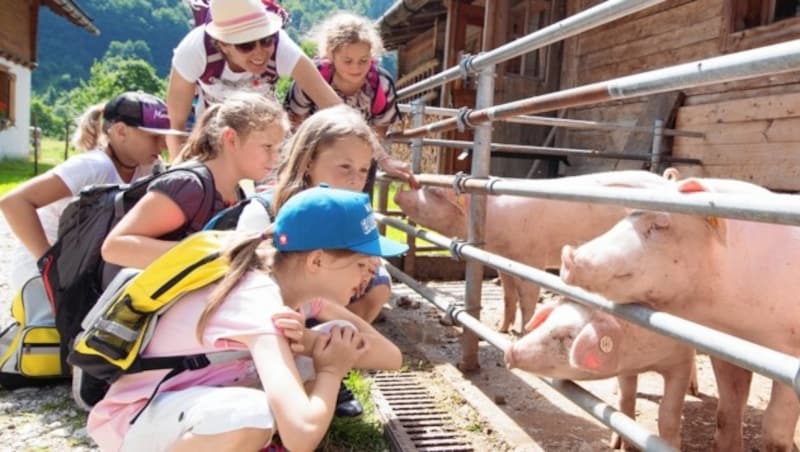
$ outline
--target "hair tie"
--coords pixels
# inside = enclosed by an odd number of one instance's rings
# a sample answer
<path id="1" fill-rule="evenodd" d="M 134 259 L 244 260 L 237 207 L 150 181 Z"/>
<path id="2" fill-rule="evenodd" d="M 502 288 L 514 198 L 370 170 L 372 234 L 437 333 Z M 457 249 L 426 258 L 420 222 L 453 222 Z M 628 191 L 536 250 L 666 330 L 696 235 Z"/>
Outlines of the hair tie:
<path id="1" fill-rule="evenodd" d="M 269 238 L 269 234 L 265 231 L 266 232 L 262 232 L 259 237 L 260 239 L 260 240 L 264 241 L 268 239 Z"/>

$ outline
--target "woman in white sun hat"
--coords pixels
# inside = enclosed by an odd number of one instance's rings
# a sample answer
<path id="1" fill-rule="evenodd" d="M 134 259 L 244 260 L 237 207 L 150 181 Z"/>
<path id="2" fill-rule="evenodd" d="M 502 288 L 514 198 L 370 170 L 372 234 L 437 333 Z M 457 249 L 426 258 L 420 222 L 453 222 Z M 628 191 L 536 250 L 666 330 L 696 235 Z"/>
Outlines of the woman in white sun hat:
<path id="1" fill-rule="evenodd" d="M 282 28 L 282 18 L 277 14 L 267 10 L 261 0 L 210 0 L 211 21 L 197 27 L 188 33 L 175 49 L 167 94 L 167 103 L 170 113 L 170 124 L 173 129 L 184 130 L 191 112 L 193 96 L 199 91 L 198 117 L 207 105 L 221 102 L 232 93 L 240 91 L 258 92 L 271 98 L 275 98 L 275 87 L 280 76 L 291 76 L 316 103 L 324 108 L 340 103 L 340 99 L 319 73 L 313 63 Z M 167 140 L 171 158 L 176 156 L 184 141 L 178 137 Z"/>

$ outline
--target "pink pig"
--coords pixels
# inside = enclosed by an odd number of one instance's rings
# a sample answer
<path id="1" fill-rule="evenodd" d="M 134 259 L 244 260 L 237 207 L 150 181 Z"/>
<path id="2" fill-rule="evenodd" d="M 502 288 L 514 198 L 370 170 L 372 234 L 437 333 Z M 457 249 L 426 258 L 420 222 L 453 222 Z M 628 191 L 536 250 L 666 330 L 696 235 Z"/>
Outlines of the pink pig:
<path id="1" fill-rule="evenodd" d="M 639 211 L 631 214 L 606 233 L 576 249 L 566 246 L 563 251 L 561 277 L 567 282 L 601 294 L 616 302 L 625 303 L 640 301 L 662 310 L 794 356 L 800 356 L 800 305 L 797 298 L 800 288 L 800 227 L 668 213 Z M 716 358 L 712 358 L 719 393 L 715 450 L 729 451 L 742 450 L 742 417 L 749 391 L 751 372 Z M 794 431 L 800 412 L 800 402 L 793 389 L 783 384 L 773 383 L 771 399 L 763 417 L 764 450 L 792 451 Z M 708 191 L 768 197 L 777 196 L 760 187 L 740 181 L 711 179 L 687 179 L 675 185 L 680 192 L 688 194 Z"/>
<path id="2" fill-rule="evenodd" d="M 620 389 L 619 408 L 625 414 L 634 419 L 638 373 L 657 371 L 664 378 L 664 394 L 659 407 L 658 423 L 660 436 L 675 448 L 680 448 L 680 422 L 685 393 L 689 389 L 696 395 L 697 384 L 694 372 L 694 348 L 603 312 L 593 310 L 572 301 L 560 301 L 541 304 L 526 329 L 528 333 L 510 346 L 504 354 L 509 367 L 516 367 L 543 376 L 561 379 L 588 380 L 617 377 Z M 611 441 L 615 447 L 620 446 L 617 436 Z"/>
<path id="3" fill-rule="evenodd" d="M 560 267 L 560 249 L 567 244 L 576 245 L 587 241 L 605 231 L 627 214 L 626 209 L 620 206 L 570 202 L 526 197 L 501 195 L 487 197 L 487 217 L 484 249 L 541 269 Z M 435 187 L 426 187 L 420 190 L 397 191 L 394 199 L 411 221 L 451 237 L 467 238 L 467 231 L 469 196 L 457 197 L 452 190 Z M 615 186 L 637 188 L 658 187 L 672 183 L 669 179 L 644 171 L 617 171 L 540 181 L 539 184 L 570 185 L 585 185 L 603 187 Z M 499 330 L 506 333 L 513 321 L 519 304 L 523 326 L 532 317 L 540 292 L 539 286 L 501 273 L 504 290 L 504 315 Z"/>

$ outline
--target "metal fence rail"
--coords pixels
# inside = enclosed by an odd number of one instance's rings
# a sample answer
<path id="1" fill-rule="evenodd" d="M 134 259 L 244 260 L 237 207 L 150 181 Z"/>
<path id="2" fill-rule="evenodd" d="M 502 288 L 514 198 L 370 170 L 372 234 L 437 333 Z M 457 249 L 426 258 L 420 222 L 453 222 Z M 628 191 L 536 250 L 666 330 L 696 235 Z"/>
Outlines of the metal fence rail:
<path id="1" fill-rule="evenodd" d="M 626 125 L 625 124 L 607 123 L 596 121 L 571 119 L 542 116 L 521 115 L 517 116 L 500 118 L 496 121 L 512 123 L 590 130 L 622 130 L 632 132 L 645 133 L 654 134 L 654 128 L 650 127 Z M 461 110 L 451 108 L 433 107 L 425 105 L 424 110 L 424 114 L 429 115 L 453 117 L 457 116 Z M 697 138 L 704 138 L 705 134 L 701 132 L 664 128 L 663 135 L 668 136 L 679 136 Z M 414 113 L 412 104 L 398 104 L 399 111 L 406 113 Z"/>
<path id="2" fill-rule="evenodd" d="M 618 432 L 630 443 L 649 451 L 674 451 L 675 449 L 658 437 L 645 429 L 634 420 L 604 402 L 572 381 L 537 377 L 605 425 Z M 510 341 L 465 311 L 462 307 L 458 306 L 454 298 L 439 291 L 427 287 L 387 262 L 386 267 L 392 276 L 414 290 L 440 310 L 448 314 L 453 321 L 472 331 L 492 345 L 501 350 L 505 350 L 510 345 Z M 523 372 L 518 369 L 511 372 Z"/>
<path id="3" fill-rule="evenodd" d="M 795 70 L 800 66 L 800 39 L 782 43 L 673 66 L 555 92 L 472 111 L 465 114 L 431 123 L 422 127 L 388 133 L 389 138 L 412 138 L 432 133 L 442 132 L 473 124 L 526 114 L 599 103 L 611 100 L 628 98 L 757 77 Z"/>
<path id="4" fill-rule="evenodd" d="M 704 326 L 667 313 L 652 310 L 644 306 L 632 304 L 617 304 L 602 297 L 574 286 L 570 286 L 554 275 L 483 250 L 478 247 L 444 237 L 438 234 L 412 227 L 399 220 L 376 214 L 377 219 L 385 224 L 440 246 L 449 248 L 454 257 L 463 257 L 480 262 L 504 273 L 519 277 L 566 296 L 585 305 L 601 310 L 662 334 L 681 340 L 700 350 L 761 374 L 794 388 L 796 393 L 800 394 L 800 359 Z"/>
<path id="5" fill-rule="evenodd" d="M 437 87 L 448 82 L 461 78 L 470 73 L 475 73 L 499 63 L 573 36 L 660 3 L 665 0 L 609 0 L 590 8 L 487 52 L 474 57 L 468 57 L 458 66 L 454 66 L 426 79 L 402 89 L 397 92 L 398 98 L 405 98 Z"/>

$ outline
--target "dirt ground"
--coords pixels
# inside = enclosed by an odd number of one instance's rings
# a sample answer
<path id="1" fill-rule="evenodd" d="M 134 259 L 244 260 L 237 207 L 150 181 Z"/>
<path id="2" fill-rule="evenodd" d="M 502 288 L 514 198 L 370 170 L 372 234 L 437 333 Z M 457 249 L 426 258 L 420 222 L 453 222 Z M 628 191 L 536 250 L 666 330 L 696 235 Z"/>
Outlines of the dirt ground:
<path id="1" fill-rule="evenodd" d="M 502 352 L 485 342 L 481 342 L 479 354 L 480 370 L 465 376 L 530 436 L 526 444 L 511 444 L 513 450 L 532 450 L 540 448 L 545 450 L 598 451 L 609 450 L 610 431 L 536 377 L 521 371 L 511 372 L 504 368 Z M 397 284 L 394 292 L 399 295 L 407 295 L 412 303 L 393 301 L 391 309 L 385 311 L 388 322 L 417 346 L 433 364 L 440 362 L 458 363 L 462 357 L 458 339 L 460 328 L 444 326 L 438 322 L 440 315 L 438 310 L 405 286 Z M 700 397 L 686 396 L 683 412 L 682 451 L 710 451 L 714 432 L 717 397 L 715 380 L 708 356 L 700 355 L 697 360 Z M 771 381 L 755 373 L 745 415 L 744 435 L 746 451 L 760 450 L 761 417 L 770 397 Z M 650 431 L 657 433 L 657 412 L 663 388 L 662 378 L 653 372 L 640 375 L 637 399 L 637 420 Z M 502 315 L 502 288 L 488 282 L 484 284 L 482 320 L 486 325 L 496 325 Z M 615 379 L 578 382 L 583 387 L 611 405 L 617 407 L 617 385 Z M 462 300 L 463 282 L 438 282 L 429 284 Z M 795 452 L 800 444 L 800 428 L 795 429 Z M 476 410 L 481 413 L 483 407 L 477 405 Z M 519 319 L 514 329 L 519 329 Z M 514 340 L 513 333 L 508 339 Z"/>

